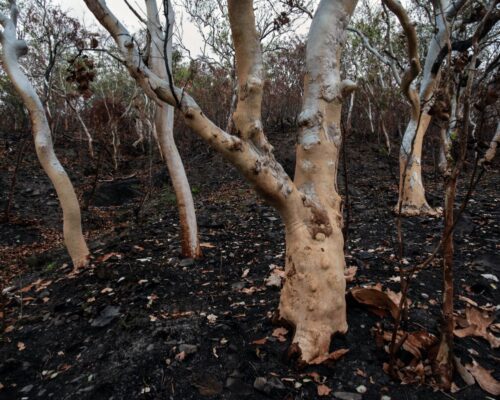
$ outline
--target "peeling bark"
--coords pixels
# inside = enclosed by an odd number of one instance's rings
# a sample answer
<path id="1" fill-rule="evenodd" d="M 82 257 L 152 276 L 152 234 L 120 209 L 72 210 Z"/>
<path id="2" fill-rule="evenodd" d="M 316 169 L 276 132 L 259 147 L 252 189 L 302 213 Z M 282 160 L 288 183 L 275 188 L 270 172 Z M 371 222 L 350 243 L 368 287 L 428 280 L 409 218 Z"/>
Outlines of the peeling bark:
<path id="1" fill-rule="evenodd" d="M 30 82 L 22 71 L 19 64 L 18 59 L 27 53 L 28 47 L 24 40 L 17 40 L 16 29 L 18 11 L 15 0 L 10 0 L 10 18 L 0 13 L 0 22 L 4 29 L 0 34 L 0 42 L 3 48 L 2 57 L 3 65 L 17 92 L 20 96 L 29 113 L 37 156 L 42 166 L 55 188 L 63 211 L 63 232 L 65 244 L 75 267 L 82 267 L 88 263 L 89 253 L 82 231 L 80 206 L 72 184 L 67 174 L 55 154 L 49 126 L 43 105 Z"/>

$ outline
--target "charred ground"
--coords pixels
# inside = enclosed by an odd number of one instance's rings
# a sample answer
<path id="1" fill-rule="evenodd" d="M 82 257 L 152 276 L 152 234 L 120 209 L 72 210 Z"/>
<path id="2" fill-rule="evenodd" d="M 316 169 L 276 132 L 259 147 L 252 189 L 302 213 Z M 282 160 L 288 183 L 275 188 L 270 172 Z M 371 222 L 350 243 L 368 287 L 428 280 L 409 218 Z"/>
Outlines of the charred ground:
<path id="1" fill-rule="evenodd" d="M 255 196 L 252 191 L 218 158 L 205 153 L 202 160 L 186 160 L 196 200 L 204 255 L 198 262 L 179 258 L 178 226 L 174 197 L 160 161 L 155 161 L 150 171 L 140 167 L 148 162 L 131 156 L 119 178 L 104 166 L 84 220 L 94 258 L 91 268 L 74 274 L 61 244 L 61 218 L 57 199 L 28 145 L 18 176 L 11 221 L 0 225 L 2 297 L 0 347 L 0 399 L 128 399 L 132 398 L 313 399 L 327 389 L 333 390 L 326 398 L 351 399 L 379 399 L 385 395 L 395 399 L 487 398 L 478 385 L 467 386 L 459 377 L 455 382 L 462 389 L 452 395 L 433 391 L 425 372 L 421 377 L 426 383 L 403 385 L 391 379 L 382 368 L 389 358 L 373 329 L 391 331 L 391 317 L 380 318 L 350 299 L 348 306 L 348 334 L 334 338 L 332 350 L 350 350 L 331 366 L 321 365 L 300 369 L 285 357 L 291 336 L 272 323 L 279 299 L 279 289 L 265 284 L 274 267 L 283 267 L 284 235 L 278 215 Z M 347 265 L 359 267 L 351 286 L 378 284 L 399 291 L 395 216 L 390 212 L 397 199 L 397 182 L 389 171 L 397 171 L 397 157 L 388 158 L 375 146 L 348 147 L 350 214 Z M 456 291 L 481 305 L 499 304 L 498 284 L 482 274 L 500 275 L 498 244 L 500 239 L 499 176 L 492 170 L 482 180 L 456 230 Z M 424 331 L 438 335 L 439 325 L 441 285 L 440 259 L 416 275 L 410 289 L 411 308 L 406 332 Z M 441 218 L 413 218 L 403 220 L 406 261 L 411 265 L 425 259 L 440 239 L 443 224 Z M 90 195 L 96 170 L 90 162 L 71 149 L 58 149 L 83 199 Z M 473 358 L 482 366 L 493 371 L 500 357 L 482 338 L 456 339 L 456 355 L 466 364 Z M 1 206 L 5 205 L 18 146 L 16 136 L 1 135 L 5 146 L 0 164 Z M 441 206 L 441 179 L 430 166 L 425 172 L 429 203 Z M 291 152 L 277 152 L 289 172 L 293 169 Z M 465 191 L 470 165 L 466 176 L 462 176 L 461 195 Z M 463 310 L 467 304 L 457 298 L 456 309 Z M 408 362 L 410 355 L 402 351 L 398 358 Z"/>

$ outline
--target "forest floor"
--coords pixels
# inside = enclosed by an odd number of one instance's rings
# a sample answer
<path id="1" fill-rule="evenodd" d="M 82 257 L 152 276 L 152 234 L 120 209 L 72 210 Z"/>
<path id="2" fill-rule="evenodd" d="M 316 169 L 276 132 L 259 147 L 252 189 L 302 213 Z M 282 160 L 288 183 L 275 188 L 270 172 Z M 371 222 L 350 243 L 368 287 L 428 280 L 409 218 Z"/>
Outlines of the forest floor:
<path id="1" fill-rule="evenodd" d="M 334 336 L 331 350 L 342 356 L 335 362 L 300 368 L 285 356 L 293 334 L 273 323 L 279 300 L 279 288 L 271 285 L 284 264 L 284 237 L 282 224 L 273 209 L 262 203 L 246 185 L 229 172 L 225 178 L 194 185 L 204 258 L 196 261 L 179 258 L 178 224 L 175 203 L 167 185 L 154 187 L 137 217 L 137 206 L 144 197 L 140 179 L 136 177 L 99 185 L 92 204 L 84 214 L 84 223 L 93 256 L 91 267 L 75 273 L 61 244 L 60 210 L 52 189 L 30 155 L 19 172 L 11 223 L 0 224 L 0 275 L 2 286 L 0 317 L 0 399 L 320 399 L 484 399 L 489 395 L 476 384 L 467 385 L 457 373 L 453 394 L 435 391 L 429 365 L 433 347 L 418 346 L 416 359 L 408 346 L 398 353 L 401 375 L 406 385 L 392 379 L 383 369 L 389 360 L 383 335 L 391 331 L 394 320 L 380 309 L 375 314 L 348 295 L 348 334 Z M 396 200 L 396 183 L 383 156 L 370 146 L 360 146 L 348 156 L 351 207 L 346 255 L 347 265 L 358 269 L 348 288 L 380 284 L 399 293 L 396 220 L 391 210 Z M 500 175 L 491 171 L 484 176 L 455 232 L 455 257 L 456 309 L 462 313 L 469 301 L 491 311 L 499 302 L 498 282 L 493 279 L 500 276 Z M 406 332 L 439 335 L 441 283 L 440 257 L 418 273 L 411 283 L 409 321 L 402 326 Z M 403 220 L 405 251 L 404 265 L 411 266 L 426 259 L 442 235 L 442 218 L 413 218 Z M 475 361 L 499 379 L 500 352 L 481 337 L 456 338 L 455 353 L 463 365 Z M 426 170 L 427 197 L 432 205 L 441 206 L 441 178 Z M 7 189 L 12 171 L 5 160 L 0 169 L 0 186 Z M 88 190 L 93 177 L 73 174 L 80 192 Z M 2 191 L 0 205 L 5 205 L 7 192 Z M 121 197 L 126 203 L 112 205 Z"/>

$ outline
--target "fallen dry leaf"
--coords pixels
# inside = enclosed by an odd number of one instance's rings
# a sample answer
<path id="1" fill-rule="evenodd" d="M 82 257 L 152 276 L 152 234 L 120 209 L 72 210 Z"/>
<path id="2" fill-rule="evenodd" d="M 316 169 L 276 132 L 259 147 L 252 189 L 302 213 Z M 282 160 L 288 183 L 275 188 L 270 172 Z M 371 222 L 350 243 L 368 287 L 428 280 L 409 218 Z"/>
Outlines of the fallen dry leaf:
<path id="1" fill-rule="evenodd" d="M 287 328 L 279 327 L 273 330 L 272 336 L 277 338 L 279 342 L 283 342 L 287 341 L 286 336 L 288 332 Z"/>
<path id="2" fill-rule="evenodd" d="M 406 351 L 412 354 L 416 360 L 421 360 L 422 358 L 421 350 L 427 350 L 438 341 L 436 336 L 425 331 L 419 331 L 408 333 L 401 331 L 397 331 L 397 338 L 396 342 L 399 343 L 403 338 L 406 334 L 406 338 L 403 343 L 402 348 Z M 384 331 L 383 334 L 383 339 L 387 342 L 391 342 L 392 338 L 392 332 Z"/>
<path id="3" fill-rule="evenodd" d="M 317 386 L 317 390 L 318 396 L 324 397 L 322 396 L 327 396 L 331 393 L 332 389 L 327 386 L 323 384 Z"/>
<path id="4" fill-rule="evenodd" d="M 347 283 L 349 283 L 353 281 L 357 272 L 358 267 L 356 266 L 353 266 L 346 268 L 344 272 L 344 275 Z"/>
<path id="5" fill-rule="evenodd" d="M 463 380 L 467 385 L 473 385 L 475 382 L 475 380 L 471 373 L 467 371 L 465 367 L 461 362 L 460 358 L 454 356 L 454 360 L 456 369 L 459 374 Z"/>
<path id="6" fill-rule="evenodd" d="M 357 302 L 368 306 L 371 311 L 380 316 L 384 316 L 387 311 L 395 319 L 397 318 L 399 311 L 399 300 L 401 295 L 389 290 L 385 292 L 382 291 L 380 286 L 376 286 L 370 287 L 358 287 L 352 288 L 350 292 L 352 296 Z"/>
<path id="7" fill-rule="evenodd" d="M 200 247 L 203 248 L 215 248 L 216 246 L 208 242 L 203 242 L 205 243 L 200 243 Z"/>
<path id="8" fill-rule="evenodd" d="M 476 380 L 480 387 L 487 392 L 495 396 L 500 396 L 500 382 L 493 378 L 490 372 L 481 366 L 474 360 L 472 364 L 466 364 L 465 367 L 472 375 Z"/>
<path id="9" fill-rule="evenodd" d="M 263 337 L 265 338 L 255 340 L 251 343 L 253 344 L 258 345 L 264 345 L 267 341 L 267 337 Z"/>
<path id="10" fill-rule="evenodd" d="M 179 353 L 175 356 L 176 361 L 177 360 L 178 361 L 182 361 L 186 358 L 186 354 L 185 351 L 183 351 Z"/>
<path id="11" fill-rule="evenodd" d="M 272 286 L 277 287 L 281 287 L 282 283 L 282 280 L 285 278 L 286 274 L 284 270 L 279 267 L 275 266 L 274 266 L 269 276 L 264 281 L 266 286 L 270 287 Z"/>
<path id="12" fill-rule="evenodd" d="M 321 364 L 328 361 L 335 361 L 339 359 L 349 352 L 349 349 L 345 349 L 344 348 L 336 350 L 335 351 L 325 355 L 319 356 L 311 361 L 310 364 Z"/>
<path id="13" fill-rule="evenodd" d="M 24 343 L 22 342 L 18 342 L 17 345 L 18 350 L 21 351 L 25 350 L 26 347 Z"/>
<path id="14" fill-rule="evenodd" d="M 12 325 L 8 326 L 7 326 L 4 331 L 5 333 L 9 333 L 13 331 L 14 330 L 14 326 Z"/>
<path id="15" fill-rule="evenodd" d="M 457 319 L 457 323 L 463 327 L 462 329 L 454 329 L 454 335 L 461 338 L 469 336 L 474 336 L 481 337 L 487 340 L 492 348 L 496 348 L 500 347 L 500 339 L 491 333 L 488 329 L 493 323 L 495 319 L 494 314 L 490 314 L 478 308 L 468 305 L 465 311 L 465 319 Z"/>
<path id="16" fill-rule="evenodd" d="M 249 295 L 250 295 L 256 292 L 257 290 L 258 289 L 254 286 L 253 286 L 249 288 L 245 288 L 241 289 L 241 293 L 243 293 Z"/>
<path id="17" fill-rule="evenodd" d="M 122 257 L 122 254 L 115 252 L 110 252 L 96 259 L 95 263 L 103 263 L 110 259 L 111 257 L 115 257 L 119 259 L 123 258 Z"/>
<path id="18" fill-rule="evenodd" d="M 312 378 L 315 383 L 321 383 L 322 380 L 320 374 L 316 372 L 311 372 L 306 374 L 306 376 L 308 376 Z"/>

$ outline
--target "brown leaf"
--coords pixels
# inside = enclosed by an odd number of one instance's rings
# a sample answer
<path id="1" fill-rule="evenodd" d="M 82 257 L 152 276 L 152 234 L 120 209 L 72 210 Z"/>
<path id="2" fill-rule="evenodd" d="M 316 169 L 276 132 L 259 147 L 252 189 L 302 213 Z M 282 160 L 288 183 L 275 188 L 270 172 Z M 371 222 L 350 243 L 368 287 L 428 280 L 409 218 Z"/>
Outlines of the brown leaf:
<path id="1" fill-rule="evenodd" d="M 122 258 L 122 254 L 115 252 L 110 252 L 96 259 L 96 263 L 103 263 L 110 259 L 110 258 L 115 256 L 116 258 L 120 259 Z"/>
<path id="2" fill-rule="evenodd" d="M 480 387 L 487 392 L 495 396 L 500 396 L 500 382 L 493 378 L 490 372 L 481 366 L 474 360 L 472 364 L 468 364 L 464 367 L 471 373 L 476 380 Z"/>
<path id="3" fill-rule="evenodd" d="M 21 351 L 25 350 L 26 347 L 24 343 L 22 342 L 18 342 L 17 345 L 18 350 Z"/>
<path id="4" fill-rule="evenodd" d="M 8 326 L 7 326 L 4 331 L 5 333 L 9 333 L 13 331 L 14 330 L 14 326 L 12 325 Z"/>
<path id="5" fill-rule="evenodd" d="M 323 384 L 317 386 L 317 390 L 318 396 L 323 397 L 323 396 L 327 396 L 331 393 L 332 389 L 327 386 Z"/>
<path id="6" fill-rule="evenodd" d="M 339 359 L 344 356 L 348 351 L 349 353 L 349 349 L 345 349 L 344 348 L 336 350 L 334 352 L 316 357 L 316 358 L 311 361 L 310 364 L 321 364 L 328 361 L 335 361 Z"/>
<path id="7" fill-rule="evenodd" d="M 250 295 L 256 292 L 257 290 L 258 289 L 254 286 L 253 286 L 249 288 L 245 288 L 241 289 L 241 292 L 245 294 Z"/>
<path id="8" fill-rule="evenodd" d="M 286 339 L 286 335 L 288 332 L 287 328 L 279 327 L 273 330 L 272 336 L 277 338 L 279 342 L 284 342 L 288 339 Z"/>
<path id="9" fill-rule="evenodd" d="M 475 336 L 485 338 L 489 343 L 492 348 L 496 348 L 500 347 L 500 339 L 487 330 L 494 323 L 495 316 L 484 311 L 476 307 L 471 306 L 467 306 L 465 313 L 465 320 L 457 318 L 457 322 L 464 328 L 454 330 L 454 334 L 459 337 Z"/>
<path id="10" fill-rule="evenodd" d="M 320 377 L 319 373 L 312 371 L 314 372 L 307 373 L 306 375 L 311 377 L 315 383 L 321 383 L 321 375 Z"/>
<path id="11" fill-rule="evenodd" d="M 468 385 L 473 385 L 475 382 L 475 380 L 471 373 L 470 374 L 461 362 L 460 358 L 454 356 L 455 366 L 457 371 L 460 375 L 464 382 Z"/>
<path id="12" fill-rule="evenodd" d="M 264 345 L 267 341 L 267 337 L 263 337 L 265 338 L 255 340 L 251 343 L 253 344 L 258 345 Z"/>
<path id="13" fill-rule="evenodd" d="M 200 243 L 200 247 L 203 248 L 215 248 L 216 246 L 208 242 L 202 242 L 204 243 Z"/>
<path id="14" fill-rule="evenodd" d="M 426 350 L 437 342 L 437 337 L 425 331 L 418 331 L 409 334 L 406 340 L 403 344 L 403 349 L 409 352 L 421 361 L 422 355 L 420 350 Z"/>
<path id="15" fill-rule="evenodd" d="M 421 360 L 422 358 L 421 350 L 426 350 L 437 342 L 436 336 L 425 331 L 418 331 L 410 333 L 407 333 L 403 331 L 397 331 L 396 343 L 399 343 L 404 337 L 406 334 L 406 338 L 403 343 L 402 348 L 406 351 L 410 353 L 414 356 L 416 360 Z M 383 339 L 388 342 L 392 342 L 392 332 L 384 331 L 383 335 Z"/>
<path id="16" fill-rule="evenodd" d="M 465 296 L 461 295 L 458 296 L 459 300 L 463 301 L 473 306 L 478 307 L 478 303 L 473 300 Z"/>
<path id="17" fill-rule="evenodd" d="M 391 314 L 393 318 L 397 318 L 399 311 L 399 304 L 396 304 L 393 299 L 396 293 L 392 292 L 390 296 L 388 293 L 383 292 L 376 287 L 370 287 L 366 288 L 360 287 L 355 288 L 351 289 L 350 293 L 356 301 L 363 304 L 375 309 L 371 311 L 383 311 L 383 312 L 387 311 Z"/>
<path id="18" fill-rule="evenodd" d="M 353 266 L 346 268 L 344 272 L 344 275 L 347 283 L 354 281 L 355 276 L 357 272 L 358 267 L 356 266 Z"/>

